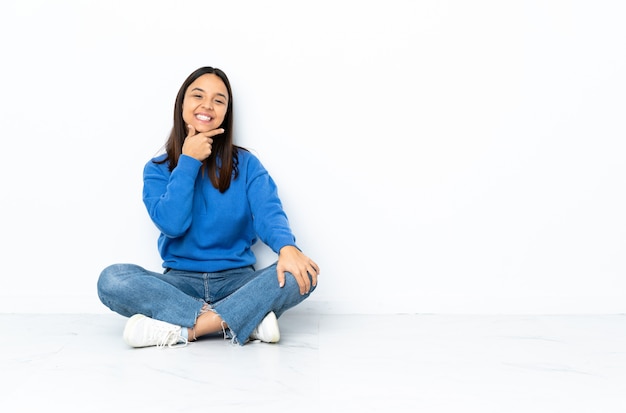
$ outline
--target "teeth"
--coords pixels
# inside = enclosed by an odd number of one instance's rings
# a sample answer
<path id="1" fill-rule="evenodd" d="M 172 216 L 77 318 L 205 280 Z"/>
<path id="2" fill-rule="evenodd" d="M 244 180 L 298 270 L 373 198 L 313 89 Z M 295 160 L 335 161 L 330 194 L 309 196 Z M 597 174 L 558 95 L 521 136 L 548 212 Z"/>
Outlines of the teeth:
<path id="1" fill-rule="evenodd" d="M 211 119 L 211 117 L 205 115 L 201 115 L 199 114 L 195 116 L 197 117 L 196 118 L 202 121 L 210 121 Z"/>

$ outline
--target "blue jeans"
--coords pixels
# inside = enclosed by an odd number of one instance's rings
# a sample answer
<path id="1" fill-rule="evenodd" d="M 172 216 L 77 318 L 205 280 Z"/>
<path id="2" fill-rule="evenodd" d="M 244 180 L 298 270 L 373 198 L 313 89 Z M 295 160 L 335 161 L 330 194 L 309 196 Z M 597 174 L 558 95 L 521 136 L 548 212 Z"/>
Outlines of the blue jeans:
<path id="1" fill-rule="evenodd" d="M 267 314 L 272 310 L 278 318 L 288 309 L 293 307 L 306 299 L 315 289 L 312 285 L 309 294 L 301 295 L 295 278 L 287 272 L 285 284 L 282 288 L 278 286 L 276 264 L 260 270 L 255 270 L 252 266 L 212 273 L 203 273 L 174 270 L 167 270 L 163 273 L 153 272 L 133 264 L 114 264 L 104 269 L 100 275 L 97 285 L 98 294 L 102 303 L 113 311 L 127 317 L 140 313 L 149 317 L 176 325 L 189 328 L 194 326 L 202 308 L 206 302 L 227 324 L 234 343 L 244 345 L 252 332 Z"/>

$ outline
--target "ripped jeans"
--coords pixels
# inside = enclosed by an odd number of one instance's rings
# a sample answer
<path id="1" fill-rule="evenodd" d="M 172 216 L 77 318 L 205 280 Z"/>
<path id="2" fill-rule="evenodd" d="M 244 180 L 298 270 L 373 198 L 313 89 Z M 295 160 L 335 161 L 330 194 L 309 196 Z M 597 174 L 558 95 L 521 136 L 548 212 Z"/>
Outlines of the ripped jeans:
<path id="1" fill-rule="evenodd" d="M 244 345 L 252 332 L 267 314 L 272 311 L 279 317 L 288 309 L 293 307 L 306 299 L 316 287 L 312 286 L 309 294 L 301 295 L 295 278 L 287 273 L 284 287 L 278 287 L 276 264 L 256 271 L 252 266 L 212 273 L 203 273 L 175 270 L 167 270 L 163 273 L 153 272 L 133 264 L 114 264 L 104 269 L 100 275 L 97 285 L 98 295 L 102 303 L 113 311 L 127 317 L 140 313 L 152 318 L 187 328 L 193 327 L 205 303 L 227 323 L 230 335 L 234 343 Z"/>

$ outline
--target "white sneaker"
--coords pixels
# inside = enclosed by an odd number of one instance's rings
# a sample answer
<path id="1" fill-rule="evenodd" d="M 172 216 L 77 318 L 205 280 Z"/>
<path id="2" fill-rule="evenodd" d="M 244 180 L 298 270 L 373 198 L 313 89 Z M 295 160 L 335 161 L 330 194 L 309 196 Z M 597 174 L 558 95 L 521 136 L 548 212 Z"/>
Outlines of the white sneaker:
<path id="1" fill-rule="evenodd" d="M 153 319 L 141 314 L 134 314 L 127 322 L 124 330 L 123 337 L 125 342 L 132 347 L 141 347 L 156 346 L 161 348 L 166 346 L 173 347 L 177 344 L 187 345 L 187 340 L 181 336 L 181 327 L 162 321 Z"/>
<path id="2" fill-rule="evenodd" d="M 274 312 L 269 312 L 257 327 L 253 331 L 250 336 L 250 340 L 259 340 L 268 343 L 277 343 L 280 339 L 280 333 L 278 324 L 276 316 Z"/>

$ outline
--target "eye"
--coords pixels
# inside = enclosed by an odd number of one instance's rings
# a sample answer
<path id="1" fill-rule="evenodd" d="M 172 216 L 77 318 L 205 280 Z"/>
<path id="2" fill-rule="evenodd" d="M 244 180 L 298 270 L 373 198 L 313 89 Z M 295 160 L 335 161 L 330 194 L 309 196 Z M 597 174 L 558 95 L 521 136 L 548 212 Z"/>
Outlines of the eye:
<path id="1" fill-rule="evenodd" d="M 214 101 L 219 104 L 225 104 L 225 102 L 223 100 L 217 99 Z"/>

